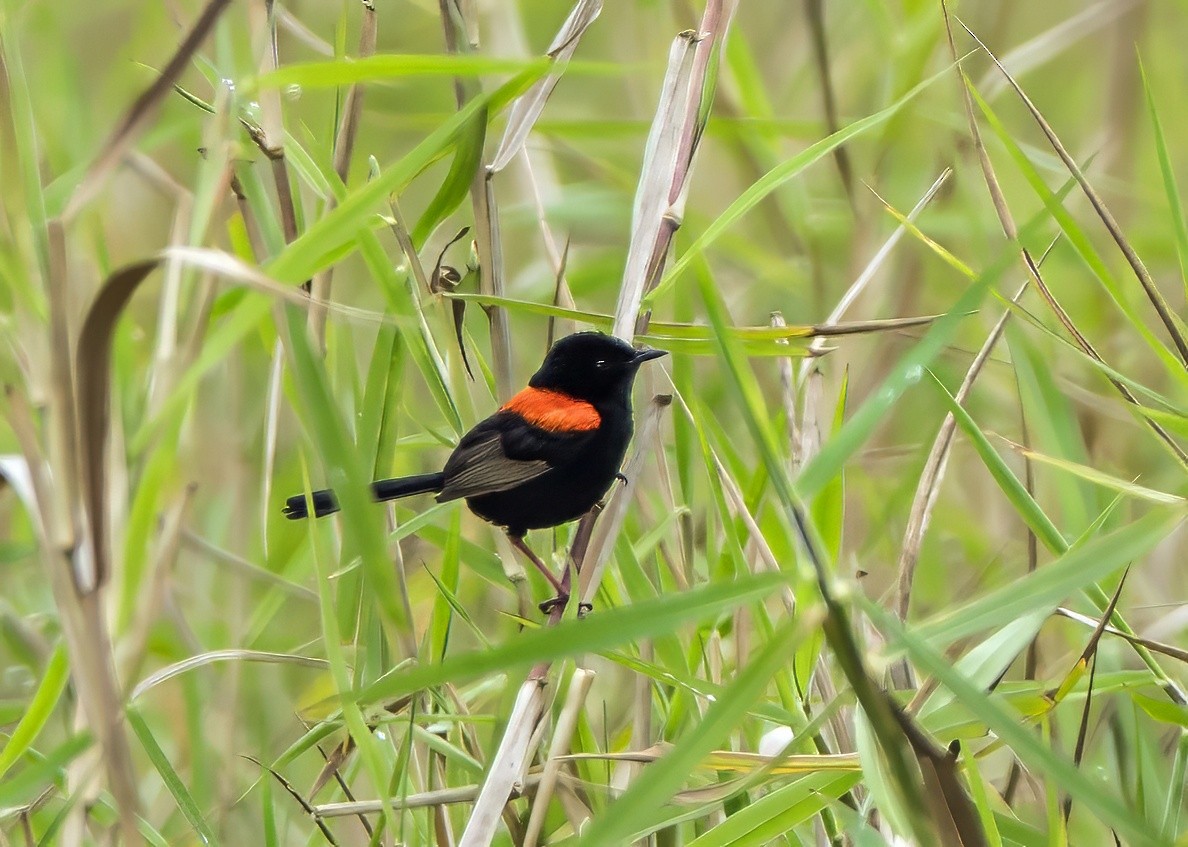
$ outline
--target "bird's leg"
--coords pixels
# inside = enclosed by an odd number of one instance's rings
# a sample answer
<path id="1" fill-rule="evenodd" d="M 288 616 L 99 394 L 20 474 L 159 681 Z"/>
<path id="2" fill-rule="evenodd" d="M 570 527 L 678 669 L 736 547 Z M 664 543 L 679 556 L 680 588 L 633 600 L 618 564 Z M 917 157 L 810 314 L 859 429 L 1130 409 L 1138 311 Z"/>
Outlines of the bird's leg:
<path id="1" fill-rule="evenodd" d="M 513 547 L 520 551 L 540 572 L 548 581 L 557 593 L 556 597 L 541 604 L 542 611 L 547 613 L 557 604 L 564 604 L 568 602 L 570 594 L 567 586 L 562 583 L 552 572 L 548 567 L 525 543 L 523 536 L 514 536 L 509 534 L 508 538 Z"/>

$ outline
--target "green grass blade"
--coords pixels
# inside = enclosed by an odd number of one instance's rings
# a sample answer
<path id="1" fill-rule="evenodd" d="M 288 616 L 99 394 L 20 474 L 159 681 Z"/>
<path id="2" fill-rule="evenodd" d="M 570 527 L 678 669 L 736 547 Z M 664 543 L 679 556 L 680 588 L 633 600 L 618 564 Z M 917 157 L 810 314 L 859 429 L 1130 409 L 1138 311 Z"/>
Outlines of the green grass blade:
<path id="1" fill-rule="evenodd" d="M 383 54 L 364 57 L 345 58 L 336 60 L 287 64 L 243 84 L 245 90 L 279 88 L 296 85 L 305 88 L 334 88 L 362 83 L 421 78 L 429 76 L 452 77 L 470 77 L 497 74 L 530 73 L 543 76 L 551 66 L 551 61 L 545 57 L 523 58 L 507 58 L 470 54 Z M 573 62 L 567 68 L 567 72 L 583 73 L 621 74 L 627 71 L 610 63 Z"/>
<path id="2" fill-rule="evenodd" d="M 651 307 L 672 289 L 678 277 L 721 236 L 767 196 L 817 162 L 827 157 L 838 147 L 887 121 L 919 94 L 939 79 L 952 72 L 947 68 L 918 84 L 895 102 L 881 110 L 846 126 L 772 169 L 745 191 L 719 216 L 702 233 L 679 257 L 652 292 L 644 298 L 644 308 Z"/>
<path id="3" fill-rule="evenodd" d="M 1045 546 L 1056 552 L 1061 552 L 1069 547 L 1067 541 L 1035 500 L 998 454 L 964 407 L 958 403 L 939 380 L 930 371 L 927 376 L 954 416 L 958 425 L 970 440 L 978 454 L 1014 509 Z"/>
<path id="4" fill-rule="evenodd" d="M 690 842 L 689 847 L 758 847 L 778 842 L 779 838 L 812 817 L 858 783 L 861 775 L 820 773 L 808 776 L 773 791 L 729 817 L 722 823 Z"/>
<path id="5" fill-rule="evenodd" d="M 695 729 L 682 739 L 658 761 L 648 766 L 646 777 L 638 780 L 601 816 L 593 822 L 579 842 L 584 847 L 615 847 L 635 840 L 631 836 L 643 827 L 688 779 L 690 773 L 739 723 L 755 700 L 762 696 L 772 677 L 786 662 L 805 632 L 796 622 L 789 622 L 779 629 L 747 667 L 737 674 L 731 685 L 721 698 L 712 703 Z"/>
<path id="6" fill-rule="evenodd" d="M 943 647 L 963 637 L 1042 610 L 1050 611 L 1076 592 L 1090 587 L 1143 556 L 1168 535 L 1180 520 L 1179 515 L 1153 512 L 1115 532 L 1093 538 L 1040 569 L 971 602 L 955 606 L 914 628 L 915 636 L 935 647 Z"/>
<path id="7" fill-rule="evenodd" d="M 44 791 L 48 785 L 65 782 L 64 768 L 92 746 L 93 740 L 89 734 L 82 733 L 72 737 L 46 755 L 37 755 L 29 765 L 23 767 L 15 774 L 0 782 L 0 810 L 15 807 L 31 802 Z"/>
<path id="8" fill-rule="evenodd" d="M 711 618 L 725 611 L 761 599 L 787 583 L 783 576 L 767 574 L 739 579 L 730 584 L 702 586 L 675 597 L 665 597 L 599 613 L 579 621 L 566 621 L 551 628 L 522 633 L 513 640 L 486 650 L 458 654 L 439 662 L 393 672 L 358 693 L 359 702 L 371 703 L 393 698 L 446 682 L 472 679 L 543 661 L 550 661 L 587 652 L 596 652 L 667 632 L 686 622 Z"/>
<path id="9" fill-rule="evenodd" d="M 69 679 L 69 661 L 64 644 L 60 642 L 50 657 L 41 680 L 19 721 L 0 750 L 0 780 L 24 754 L 35 741 L 53 713 Z"/>
<path id="10" fill-rule="evenodd" d="M 206 820 L 190 792 L 158 743 L 155 736 L 137 709 L 129 708 L 126 712 L 126 718 L 130 726 L 139 739 L 144 750 L 178 807 L 205 845 L 218 845 L 220 841 Z"/>
<path id="11" fill-rule="evenodd" d="M 1122 835 L 1129 844 L 1154 846 L 1160 843 L 1155 834 L 1157 829 L 1126 806 L 1122 799 L 1106 790 L 1102 782 L 1092 779 L 1041 739 L 1020 718 L 1019 714 L 1007 708 L 999 696 L 990 696 L 956 672 L 946 658 L 937 651 L 921 628 L 907 629 L 890 613 L 857 592 L 854 600 L 882 631 L 890 644 L 900 647 L 921 670 L 933 676 L 1011 749 L 1030 770 L 1045 776 L 1045 784 L 1058 785 L 1082 807 Z M 1142 530 L 1149 535 L 1153 527 L 1147 524 Z"/>
<path id="12" fill-rule="evenodd" d="M 1188 293 L 1188 224 L 1185 219 L 1181 197 L 1161 121 L 1159 116 L 1149 78 L 1140 58 L 1139 65 L 1148 113 L 1152 127 L 1155 147 L 1173 229 L 1183 284 Z"/>
<path id="13" fill-rule="evenodd" d="M 376 603 L 388 626 L 392 628 L 393 644 L 397 644 L 394 631 L 408 630 L 411 626 L 399 601 L 399 587 L 387 553 L 386 534 L 381 526 L 379 511 L 372 503 L 370 489 L 371 475 L 351 440 L 324 372 L 312 349 L 307 333 L 304 312 L 287 308 L 290 352 L 302 415 L 326 464 L 330 483 L 340 503 L 345 534 L 360 554 L 369 583 L 368 596 Z"/>
<path id="14" fill-rule="evenodd" d="M 538 74 L 528 72 L 519 75 L 492 93 L 474 98 L 431 132 L 411 151 L 395 163 L 382 171 L 380 175 L 349 194 L 337 207 L 311 225 L 265 268 L 274 278 L 295 283 L 304 281 L 330 264 L 327 260 L 337 251 L 351 244 L 390 194 L 397 193 L 425 168 L 453 146 L 471 123 L 484 109 L 494 113 L 498 104 L 512 99 L 535 82 Z"/>

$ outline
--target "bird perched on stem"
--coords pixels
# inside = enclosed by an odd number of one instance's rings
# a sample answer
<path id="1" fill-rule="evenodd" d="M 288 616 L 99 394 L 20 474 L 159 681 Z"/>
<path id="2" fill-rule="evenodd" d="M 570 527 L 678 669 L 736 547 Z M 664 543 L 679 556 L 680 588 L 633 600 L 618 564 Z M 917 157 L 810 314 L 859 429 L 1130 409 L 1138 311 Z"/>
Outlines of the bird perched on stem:
<path id="1" fill-rule="evenodd" d="M 620 339 L 597 332 L 579 332 L 556 341 L 526 388 L 464 435 L 440 472 L 376 481 L 371 486 L 374 499 L 381 502 L 434 491 L 439 502 L 462 499 L 477 516 L 504 528 L 512 545 L 526 556 L 557 591 L 557 598 L 541 607 L 569 600 L 566 587 L 523 541 L 528 530 L 553 527 L 580 518 L 601 500 L 616 478 L 633 431 L 631 391 L 639 366 L 666 353 L 651 348 L 636 349 Z M 309 517 L 311 504 L 315 518 L 331 514 L 339 509 L 332 491 L 322 490 L 289 497 L 283 511 L 291 520 Z"/>

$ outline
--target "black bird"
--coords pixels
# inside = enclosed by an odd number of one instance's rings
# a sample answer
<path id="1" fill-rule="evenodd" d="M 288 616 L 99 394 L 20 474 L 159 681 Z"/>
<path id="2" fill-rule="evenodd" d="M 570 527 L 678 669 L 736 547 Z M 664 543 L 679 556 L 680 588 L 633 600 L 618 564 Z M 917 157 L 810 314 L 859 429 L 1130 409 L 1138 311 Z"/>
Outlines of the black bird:
<path id="1" fill-rule="evenodd" d="M 371 486 L 375 501 L 385 501 L 435 491 L 439 502 L 465 498 L 470 509 L 480 517 L 505 529 L 512 544 L 546 576 L 561 601 L 568 599 L 562 584 L 523 540 L 528 530 L 557 526 L 581 517 L 603 498 L 617 476 L 633 431 L 631 388 L 640 364 L 665 355 L 665 351 L 646 348 L 637 350 L 620 339 L 597 332 L 582 332 L 557 340 L 527 387 L 464 435 L 440 472 L 376 481 Z M 311 500 L 316 518 L 333 513 L 339 508 L 332 491 L 323 490 L 289 497 L 283 512 L 291 519 L 308 518 Z"/>

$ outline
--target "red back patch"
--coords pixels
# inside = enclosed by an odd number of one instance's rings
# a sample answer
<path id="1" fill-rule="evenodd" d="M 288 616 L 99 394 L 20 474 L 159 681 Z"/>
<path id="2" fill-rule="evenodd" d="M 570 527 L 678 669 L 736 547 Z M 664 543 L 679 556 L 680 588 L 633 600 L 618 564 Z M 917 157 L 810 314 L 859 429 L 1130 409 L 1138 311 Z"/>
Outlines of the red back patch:
<path id="1" fill-rule="evenodd" d="M 601 422 L 601 417 L 592 404 L 560 392 L 529 387 L 519 392 L 501 407 L 501 411 L 515 412 L 533 425 L 552 432 L 575 432 L 596 430 Z"/>

